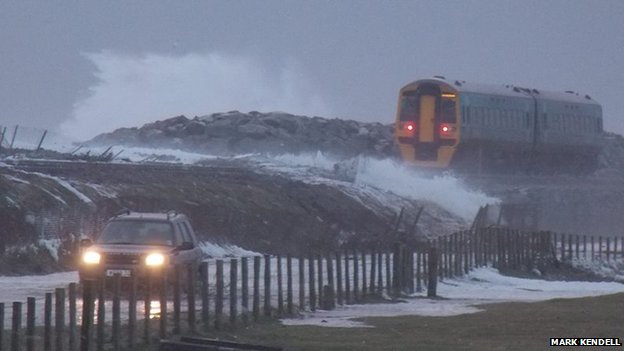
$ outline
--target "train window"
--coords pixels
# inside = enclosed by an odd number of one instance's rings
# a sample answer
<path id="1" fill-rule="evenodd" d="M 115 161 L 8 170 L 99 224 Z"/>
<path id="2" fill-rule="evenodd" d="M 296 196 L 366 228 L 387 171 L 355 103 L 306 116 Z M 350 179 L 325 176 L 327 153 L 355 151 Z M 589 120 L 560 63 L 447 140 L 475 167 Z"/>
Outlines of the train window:
<path id="1" fill-rule="evenodd" d="M 444 123 L 456 123 L 456 109 L 455 111 L 456 106 L 455 101 L 450 99 L 442 99 L 441 102 L 441 110 L 440 114 L 441 122 Z"/>
<path id="2" fill-rule="evenodd" d="M 597 121 L 597 125 L 596 128 L 597 126 L 596 132 L 599 133 L 602 131 L 602 120 L 600 119 L 595 120 Z"/>
<path id="3" fill-rule="evenodd" d="M 525 122 L 526 128 L 529 128 L 530 126 L 529 113 L 526 113 L 525 116 Z M 544 119 L 545 121 L 545 118 Z"/>
<path id="4" fill-rule="evenodd" d="M 418 114 L 420 110 L 420 100 L 417 96 L 404 94 L 403 98 L 401 100 L 401 104 L 400 121 L 413 121 L 418 120 Z"/>
<path id="5" fill-rule="evenodd" d="M 462 109 L 462 120 L 463 124 L 469 124 L 470 122 L 470 108 L 463 106 Z"/>

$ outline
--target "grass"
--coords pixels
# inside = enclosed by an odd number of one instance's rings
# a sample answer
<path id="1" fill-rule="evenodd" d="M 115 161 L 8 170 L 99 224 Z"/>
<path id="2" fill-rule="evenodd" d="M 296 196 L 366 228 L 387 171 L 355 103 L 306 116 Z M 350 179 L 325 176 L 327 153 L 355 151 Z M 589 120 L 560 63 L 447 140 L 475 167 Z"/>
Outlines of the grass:
<path id="1" fill-rule="evenodd" d="M 452 317 L 426 317 L 414 316 L 365 318 L 361 319 L 375 328 L 328 328 L 308 326 L 284 326 L 276 322 L 257 324 L 230 332 L 212 332 L 205 335 L 229 340 L 262 344 L 283 346 L 290 350 L 481 350 L 549 350 L 549 337 L 617 337 L 624 340 L 624 293 L 606 296 L 575 299 L 558 299 L 535 303 L 503 303 L 482 306 L 483 312 Z"/>

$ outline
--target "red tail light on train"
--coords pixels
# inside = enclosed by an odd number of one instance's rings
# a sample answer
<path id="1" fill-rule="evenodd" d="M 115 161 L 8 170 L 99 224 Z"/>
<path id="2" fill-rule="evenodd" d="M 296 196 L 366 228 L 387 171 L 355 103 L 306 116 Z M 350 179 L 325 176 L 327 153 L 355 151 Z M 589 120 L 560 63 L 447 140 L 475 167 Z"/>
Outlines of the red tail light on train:
<path id="1" fill-rule="evenodd" d="M 407 131 L 408 132 L 412 133 L 416 131 L 416 124 L 413 122 L 404 122 L 403 125 L 403 130 Z"/>
<path id="2" fill-rule="evenodd" d="M 444 123 L 440 125 L 440 136 L 445 137 L 451 137 L 454 135 L 455 129 L 455 124 L 445 123 Z"/>

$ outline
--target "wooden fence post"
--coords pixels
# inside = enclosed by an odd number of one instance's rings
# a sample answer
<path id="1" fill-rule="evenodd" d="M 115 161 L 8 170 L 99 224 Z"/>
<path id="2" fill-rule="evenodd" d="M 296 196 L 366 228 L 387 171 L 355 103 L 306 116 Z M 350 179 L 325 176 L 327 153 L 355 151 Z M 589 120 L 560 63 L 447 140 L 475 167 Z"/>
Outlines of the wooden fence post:
<path id="1" fill-rule="evenodd" d="M 264 315 L 270 318 L 271 314 L 271 269 L 270 271 L 271 265 L 271 259 L 270 255 L 265 255 L 264 274 Z"/>
<path id="2" fill-rule="evenodd" d="M 128 307 L 129 308 L 128 317 L 128 345 L 131 349 L 135 346 L 136 338 L 136 321 L 137 313 L 136 315 L 137 293 L 137 277 L 134 271 L 131 275 L 129 298 Z M 84 309 L 84 303 L 83 306 Z M 84 318 L 83 321 L 84 324 Z"/>
<path id="3" fill-rule="evenodd" d="M 564 261 L 566 260 L 565 249 L 565 244 L 566 234 L 562 233 L 560 234 L 561 250 L 561 260 Z"/>
<path id="4" fill-rule="evenodd" d="M 51 351 L 52 349 L 52 293 L 46 293 L 44 303 L 44 336 L 43 341 L 44 351 Z"/>
<path id="5" fill-rule="evenodd" d="M 151 303 L 152 295 L 151 297 L 152 283 L 152 277 L 148 270 L 145 279 L 146 279 L 144 295 L 144 318 L 143 333 L 144 343 L 147 344 L 150 342 L 150 325 L 151 307 Z M 98 325 L 99 323 L 99 314 L 98 316 Z M 98 334 L 99 332 L 99 324 L 98 326 Z M 100 343 L 98 340 L 98 344 Z"/>
<path id="6" fill-rule="evenodd" d="M 363 250 L 361 254 L 361 258 L 362 264 L 361 262 L 362 270 L 362 280 L 361 278 L 362 284 L 361 295 L 363 300 L 366 299 L 368 293 L 367 280 L 367 263 L 365 250 Z"/>
<path id="7" fill-rule="evenodd" d="M 21 347 L 20 342 L 21 344 L 21 335 L 22 313 L 22 302 L 13 302 L 12 317 L 12 321 L 11 344 L 11 351 L 20 351 Z"/>
<path id="8" fill-rule="evenodd" d="M 437 293 L 438 268 L 438 250 L 435 246 L 431 246 L 429 250 L 428 257 L 428 274 L 427 297 L 436 297 Z"/>
<path id="9" fill-rule="evenodd" d="M 318 298 L 318 304 L 319 308 L 322 308 L 323 304 L 323 297 L 324 293 L 323 289 L 324 285 L 323 268 L 323 258 L 321 255 L 317 255 L 317 279 L 318 294 L 317 292 Z"/>
<path id="10" fill-rule="evenodd" d="M 56 351 L 64 351 L 65 321 L 65 288 L 55 288 L 54 291 L 54 298 L 55 302 L 54 311 L 54 329 L 56 333 Z"/>
<path id="11" fill-rule="evenodd" d="M 337 300 L 338 304 L 343 305 L 344 303 L 343 283 L 342 274 L 342 260 L 341 256 L 339 252 L 336 252 L 335 256 L 336 262 L 336 280 L 337 296 Z"/>
<path id="12" fill-rule="evenodd" d="M 221 322 L 223 314 L 224 294 L 224 283 L 223 260 L 216 260 L 216 288 L 215 311 L 215 329 L 220 330 L 221 326 Z"/>
<path id="13" fill-rule="evenodd" d="M 177 335 L 181 333 L 181 301 L 182 297 L 181 292 L 181 286 L 182 282 L 181 278 L 183 273 L 181 265 L 175 264 L 173 267 L 174 271 L 173 282 L 173 334 Z"/>
<path id="14" fill-rule="evenodd" d="M 358 255 L 356 251 L 354 249 L 353 254 L 353 299 L 356 303 L 360 301 L 359 280 L 359 264 Z"/>
<path id="15" fill-rule="evenodd" d="M 351 289 L 349 260 L 349 256 L 348 251 L 345 251 L 344 257 L 344 261 L 345 283 L 345 303 L 348 304 L 352 303 L 351 294 Z"/>
<path id="16" fill-rule="evenodd" d="M 287 255 L 287 311 L 288 315 L 293 315 L 294 311 L 293 290 L 293 280 L 292 261 L 292 257 L 291 255 Z"/>
<path id="17" fill-rule="evenodd" d="M 254 321 L 258 321 L 260 313 L 260 307 L 259 309 L 260 301 L 259 285 L 260 275 L 260 270 L 261 256 L 254 256 L 253 263 L 253 269 L 254 273 L 253 280 L 253 303 L 252 301 L 253 319 Z"/>
<path id="18" fill-rule="evenodd" d="M 464 231 L 464 235 L 465 255 L 465 261 L 464 274 L 468 274 L 473 264 L 472 258 L 473 256 L 473 248 L 472 243 L 473 239 L 471 236 L 471 232 L 469 231 Z"/>
<path id="19" fill-rule="evenodd" d="M 277 268 L 277 292 L 278 296 L 277 307 L 277 312 L 278 316 L 282 316 L 284 312 L 284 306 L 283 283 L 283 279 L 282 260 L 281 255 L 278 255 L 276 259 L 277 263 L 276 262 Z"/>
<path id="20" fill-rule="evenodd" d="M 120 310 L 121 278 L 120 274 L 115 274 L 113 279 L 113 296 L 112 319 L 112 333 L 113 349 L 117 351 L 119 350 L 120 328 L 121 324 L 120 315 Z M 57 350 L 62 350 L 62 344 L 60 348 L 58 339 L 59 335 L 58 316 L 57 317 Z M 58 293 L 57 296 L 57 308 L 59 307 L 58 302 Z"/>
<path id="21" fill-rule="evenodd" d="M 391 253 L 386 251 L 385 256 L 385 263 L 386 283 L 386 291 L 390 296 L 392 289 L 393 283 L 391 272 L 392 271 L 391 266 L 391 261 L 394 261 L 394 259 L 390 257 Z"/>
<path id="22" fill-rule="evenodd" d="M 414 295 L 415 291 L 415 276 L 414 267 L 415 263 L 414 256 L 415 255 L 414 250 L 410 249 L 408 249 L 408 267 L 407 274 L 408 272 L 409 293 Z"/>
<path id="23" fill-rule="evenodd" d="M 168 281 L 166 272 L 161 273 L 160 286 L 160 312 L 159 335 L 159 339 L 165 339 L 167 336 L 167 329 L 168 311 L 167 304 L 168 300 L 168 296 L 167 291 Z"/>
<path id="24" fill-rule="evenodd" d="M 201 286 L 202 314 L 202 322 L 204 331 L 209 329 L 209 302 L 209 269 L 208 262 L 202 262 L 200 266 Z M 247 308 L 247 301 L 243 298 L 243 308 Z M 245 264 L 242 267 L 246 267 L 246 258 L 243 258 Z M 246 274 L 246 269 L 244 268 L 244 274 Z"/>
<path id="25" fill-rule="evenodd" d="M 5 313 L 5 304 L 0 302 L 0 345 L 3 345 L 4 343 L 4 333 L 5 327 L 4 323 Z"/>
<path id="26" fill-rule="evenodd" d="M 197 328 L 196 324 L 197 320 L 196 315 L 196 280 L 197 276 L 198 268 L 196 264 L 191 264 L 187 266 L 187 302 L 188 306 L 187 311 L 187 319 L 189 330 L 193 334 L 197 333 Z"/>
<path id="27" fill-rule="evenodd" d="M 576 259 L 578 260 L 580 257 L 580 237 L 577 233 L 576 238 Z"/>
<path id="28" fill-rule="evenodd" d="M 316 310 L 316 301 L 315 270 L 315 264 L 314 259 L 312 255 L 310 255 L 308 261 L 309 279 L 309 300 L 311 312 Z"/>
<path id="29" fill-rule="evenodd" d="M 236 321 L 238 312 L 237 309 L 238 300 L 237 296 L 238 268 L 238 260 L 233 258 L 230 262 L 230 324 L 232 327 L 236 326 Z"/>
<path id="30" fill-rule="evenodd" d="M 82 311 L 82 317 L 80 341 L 80 351 L 89 351 L 90 349 L 92 339 L 91 337 L 91 333 L 93 321 L 93 310 L 94 306 L 93 295 L 93 281 L 87 280 L 82 283 L 82 298 L 83 302 Z M 3 311 L 3 306 L 0 306 L 0 311 Z M 5 318 L 0 318 L 1 322 Z"/>
<path id="31" fill-rule="evenodd" d="M 377 253 L 377 291 L 378 295 L 382 296 L 383 286 L 383 274 L 382 270 L 383 266 L 383 254 L 380 250 Z"/>
<path id="32" fill-rule="evenodd" d="M 305 308 L 305 259 L 301 255 L 298 259 L 299 277 L 299 310 L 304 312 Z"/>
<path id="33" fill-rule="evenodd" d="M 69 351 L 75 351 L 77 346 L 76 341 L 77 314 L 77 307 L 76 303 L 77 295 L 77 286 L 75 282 L 73 282 L 68 285 L 69 303 L 69 339 Z"/>
<path id="34" fill-rule="evenodd" d="M 418 248 L 416 252 L 416 291 L 421 293 L 422 289 L 422 283 L 421 278 L 422 280 L 421 269 L 422 249 Z"/>
<path id="35" fill-rule="evenodd" d="M 370 276 L 370 282 L 369 293 L 373 296 L 376 292 L 375 279 L 376 281 L 376 258 L 377 258 L 375 250 L 373 250 L 375 249 L 371 250 L 371 255 Z"/>
<path id="36" fill-rule="evenodd" d="M 598 245 L 599 253 L 598 258 L 599 256 L 599 260 L 602 260 L 603 253 L 602 242 L 602 236 L 599 236 L 598 241 Z"/>
<path id="37" fill-rule="evenodd" d="M 458 234 L 457 232 L 452 234 L 450 238 L 451 240 L 451 246 L 449 251 L 450 251 L 452 265 L 451 272 L 451 276 L 455 277 L 459 275 L 459 265 L 458 267 L 459 262 L 458 255 L 459 255 L 458 248 L 459 242 L 458 238 Z"/>
<path id="38" fill-rule="evenodd" d="M 334 277 L 333 258 L 329 254 L 326 259 L 327 280 L 329 288 L 329 291 L 331 295 L 331 299 L 334 301 L 330 304 L 335 307 L 335 290 Z M 329 296 L 328 298 L 326 295 L 325 300 L 328 300 Z"/>
<path id="39" fill-rule="evenodd" d="M 393 266 L 392 273 L 392 295 L 397 298 L 400 294 L 401 288 L 401 263 L 402 259 L 400 243 L 394 243 L 393 248 L 393 258 L 392 262 Z"/>
<path id="40" fill-rule="evenodd" d="M 242 257 L 241 260 L 241 295 L 242 300 L 241 302 L 243 323 L 246 324 L 249 322 L 249 284 L 248 261 L 248 257 Z"/>
<path id="41" fill-rule="evenodd" d="M 35 321 L 36 301 L 34 297 L 27 297 L 27 316 L 26 337 L 27 351 L 35 351 Z M 1 336 L 0 339 L 0 350 L 3 350 L 2 343 Z M 0 329 L 0 333 L 4 333 L 4 328 Z"/>

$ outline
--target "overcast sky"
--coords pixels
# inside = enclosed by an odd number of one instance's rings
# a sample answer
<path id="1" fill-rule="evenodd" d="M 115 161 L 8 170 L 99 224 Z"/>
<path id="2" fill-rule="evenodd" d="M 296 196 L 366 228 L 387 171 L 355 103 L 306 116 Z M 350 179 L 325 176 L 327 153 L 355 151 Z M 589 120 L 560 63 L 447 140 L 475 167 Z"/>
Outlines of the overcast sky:
<path id="1" fill-rule="evenodd" d="M 369 0 L 303 1 L 292 0 L 276 1 L 5 1 L 0 1 L 0 125 L 18 124 L 60 130 L 82 139 L 122 126 L 134 126 L 184 113 L 189 117 L 230 110 L 286 111 L 290 113 L 389 123 L 393 121 L 398 89 L 410 81 L 437 75 L 484 83 L 507 83 L 550 90 L 573 90 L 588 94 L 602 104 L 606 129 L 624 134 L 624 0 L 452 1 L 373 1 Z"/>

